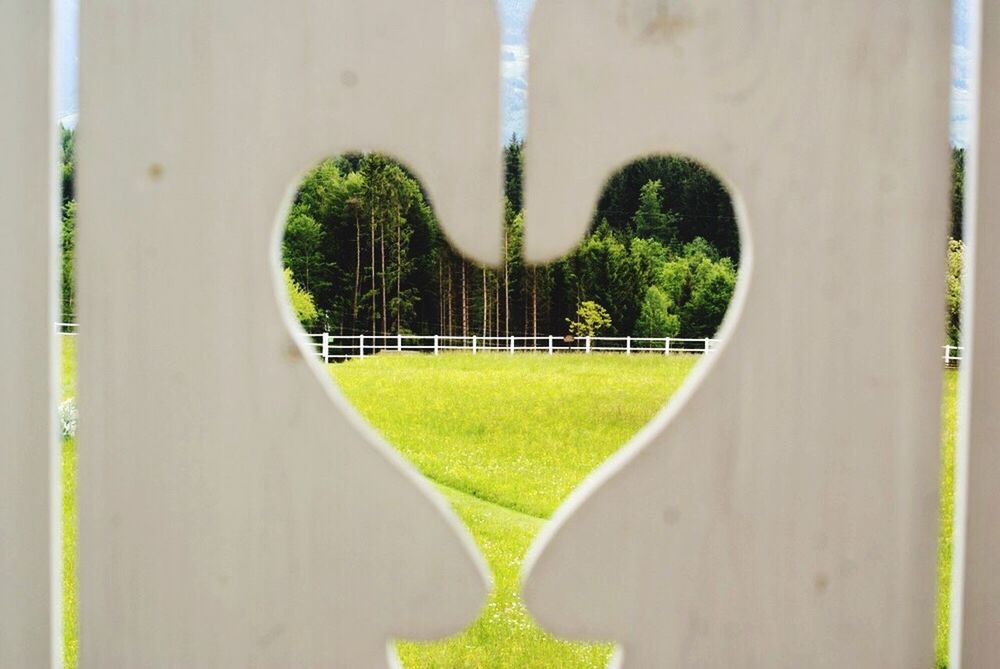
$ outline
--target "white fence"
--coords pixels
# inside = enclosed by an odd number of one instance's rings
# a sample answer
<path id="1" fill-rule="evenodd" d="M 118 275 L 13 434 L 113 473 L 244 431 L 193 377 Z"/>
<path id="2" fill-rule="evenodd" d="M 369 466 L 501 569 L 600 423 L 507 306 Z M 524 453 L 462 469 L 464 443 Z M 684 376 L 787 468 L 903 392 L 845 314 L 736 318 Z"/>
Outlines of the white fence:
<path id="1" fill-rule="evenodd" d="M 958 367 L 962 360 L 964 350 L 964 346 L 957 346 L 947 345 L 943 347 L 944 352 L 943 359 L 947 367 Z"/>
<path id="2" fill-rule="evenodd" d="M 318 356 L 326 362 L 364 357 L 383 352 L 439 354 L 443 352 L 462 351 L 472 353 L 533 353 L 553 355 L 559 353 L 588 353 L 658 354 L 662 355 L 711 353 L 717 349 L 721 340 L 709 338 L 676 338 L 604 337 L 599 336 L 571 338 L 551 335 L 541 336 L 515 336 L 503 337 L 491 336 L 413 335 L 404 334 L 384 335 L 333 335 L 328 333 L 304 334 L 306 342 L 316 350 Z"/>
<path id="3" fill-rule="evenodd" d="M 606 353 L 674 355 L 678 354 L 703 355 L 717 350 L 722 340 L 715 338 L 690 338 L 606 337 L 602 336 L 569 338 L 555 335 L 533 336 L 486 337 L 477 335 L 468 336 L 395 334 L 389 335 L 336 335 L 325 333 L 304 333 L 303 339 L 325 363 L 365 357 L 384 352 L 401 353 L 418 353 L 438 355 L 443 352 L 496 353 L 534 353 L 551 355 L 569 353 Z M 944 345 L 942 359 L 947 367 L 958 367 L 963 359 L 964 346 Z M 73 323 L 57 323 L 60 335 L 77 336 L 80 325 Z"/>

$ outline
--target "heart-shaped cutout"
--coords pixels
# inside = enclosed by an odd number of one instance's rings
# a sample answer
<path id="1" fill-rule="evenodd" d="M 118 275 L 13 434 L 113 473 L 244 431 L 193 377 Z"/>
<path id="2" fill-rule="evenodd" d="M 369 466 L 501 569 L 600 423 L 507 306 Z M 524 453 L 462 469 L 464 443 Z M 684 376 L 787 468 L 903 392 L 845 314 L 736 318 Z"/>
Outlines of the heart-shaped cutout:
<path id="1" fill-rule="evenodd" d="M 576 644 L 556 640 L 536 627 L 519 599 L 518 579 L 521 562 L 533 537 L 578 484 L 660 412 L 705 353 L 709 353 L 735 287 L 739 238 L 730 196 L 717 178 L 692 160 L 658 156 L 633 163 L 611 178 L 597 206 L 594 228 L 573 254 L 545 267 L 527 267 L 520 258 L 522 231 L 519 166 L 522 142 L 507 146 L 508 188 L 504 265 L 494 270 L 471 264 L 453 252 L 441 232 L 424 189 L 409 170 L 384 157 L 355 155 L 327 161 L 308 174 L 293 204 L 282 250 L 292 305 L 339 388 L 365 419 L 439 489 L 468 526 L 492 568 L 496 587 L 481 618 L 461 636 L 442 642 L 400 644 L 404 667 L 604 667 L 612 650 L 608 644 Z"/>

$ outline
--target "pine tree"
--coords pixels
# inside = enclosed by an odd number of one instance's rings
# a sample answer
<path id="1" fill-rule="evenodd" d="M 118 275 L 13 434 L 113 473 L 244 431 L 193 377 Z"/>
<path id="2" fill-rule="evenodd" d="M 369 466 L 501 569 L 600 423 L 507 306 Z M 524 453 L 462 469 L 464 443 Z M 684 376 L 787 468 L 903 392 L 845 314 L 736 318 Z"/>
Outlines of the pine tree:
<path id="1" fill-rule="evenodd" d="M 663 212 L 663 183 L 658 179 L 648 181 L 641 188 L 638 208 L 632 219 L 636 236 L 640 238 L 653 239 L 668 247 L 674 247 L 678 242 L 677 228 L 678 218 L 675 214 Z"/>

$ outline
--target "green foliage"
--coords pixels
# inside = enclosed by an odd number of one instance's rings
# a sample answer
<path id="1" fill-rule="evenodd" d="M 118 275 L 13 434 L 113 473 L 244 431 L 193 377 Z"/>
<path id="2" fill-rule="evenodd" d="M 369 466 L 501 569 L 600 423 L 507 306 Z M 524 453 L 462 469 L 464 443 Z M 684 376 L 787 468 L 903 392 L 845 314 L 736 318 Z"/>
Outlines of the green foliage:
<path id="1" fill-rule="evenodd" d="M 684 245 L 681 255 L 688 257 L 704 257 L 714 262 L 720 260 L 720 255 L 717 249 L 702 237 L 696 237 L 694 240 Z"/>
<path id="2" fill-rule="evenodd" d="M 680 318 L 680 336 L 697 338 L 714 336 L 727 310 L 735 288 L 737 277 L 736 269 L 729 257 L 713 260 L 712 248 L 705 242 L 697 240 L 685 246 L 683 254 L 665 264 L 659 278 L 658 284 L 673 305 L 673 310 Z"/>
<path id="3" fill-rule="evenodd" d="M 640 238 L 649 239 L 655 239 L 665 246 L 672 247 L 677 243 L 678 235 L 678 215 L 672 212 L 663 212 L 663 185 L 661 179 L 647 181 L 641 188 L 638 208 L 632 219 L 636 235 Z"/>
<path id="4" fill-rule="evenodd" d="M 494 336 L 558 333 L 582 302 L 593 301 L 604 306 L 612 320 L 609 334 L 632 334 L 649 286 L 658 285 L 664 266 L 681 252 L 681 244 L 695 239 L 693 222 L 702 233 L 707 254 L 715 261 L 739 251 L 736 243 L 718 231 L 734 222 L 726 191 L 709 173 L 691 161 L 658 158 L 639 161 L 611 180 L 599 207 L 602 222 L 574 253 L 548 267 L 527 267 L 521 258 L 524 142 L 515 136 L 505 148 L 507 207 L 505 213 L 504 266 L 494 269 L 478 267 L 457 255 L 443 235 L 425 191 L 405 167 L 385 156 L 353 154 L 326 161 L 307 173 L 290 214 L 283 249 L 284 260 L 302 286 L 314 295 L 320 322 L 333 333 L 381 333 L 410 332 Z M 712 240 L 721 240 L 726 248 L 719 248 Z"/>
<path id="5" fill-rule="evenodd" d="M 515 134 L 511 138 L 504 151 L 505 167 L 505 193 L 514 211 L 520 211 L 523 207 L 523 164 L 524 140 Z"/>
<path id="6" fill-rule="evenodd" d="M 965 150 L 960 148 L 952 148 L 952 157 L 951 228 L 951 237 L 961 241 L 963 237 L 964 191 Z"/>
<path id="7" fill-rule="evenodd" d="M 301 202 L 294 206 L 287 225 L 282 247 L 284 264 L 301 282 L 302 287 L 309 292 L 326 288 L 325 282 L 321 283 L 324 265 L 323 244 L 325 233 L 321 225 L 307 213 L 307 209 Z"/>
<path id="8" fill-rule="evenodd" d="M 75 233 L 77 205 L 75 201 L 69 199 L 63 207 L 61 230 L 61 321 L 67 323 L 74 323 L 76 318 L 75 289 Z"/>
<path id="9" fill-rule="evenodd" d="M 946 279 L 947 293 L 947 336 L 950 344 L 956 346 L 960 345 L 961 323 L 962 286 L 963 271 L 964 243 L 952 238 L 949 242 L 948 255 L 948 270 Z"/>
<path id="10" fill-rule="evenodd" d="M 590 301 L 605 305 L 613 323 L 631 327 L 637 315 L 638 299 L 635 289 L 635 277 L 629 259 L 629 252 L 625 244 L 614 235 L 609 226 L 601 225 L 594 233 L 584 240 L 579 249 L 560 264 L 565 287 L 566 298 L 575 309 L 585 302 Z"/>
<path id="11" fill-rule="evenodd" d="M 632 268 L 635 274 L 635 281 L 638 287 L 650 286 L 654 285 L 663 267 L 671 257 L 667 248 L 659 242 L 653 239 L 635 238 L 631 240 L 629 251 Z"/>
<path id="12" fill-rule="evenodd" d="M 318 316 L 312 295 L 301 287 L 301 285 L 295 280 L 291 269 L 286 268 L 283 273 L 284 277 L 286 292 L 288 296 L 294 313 L 298 321 L 302 324 L 304 328 L 309 328 L 314 324 Z"/>
<path id="13" fill-rule="evenodd" d="M 598 335 L 606 328 L 612 327 L 612 320 L 605 308 L 593 301 L 583 301 L 576 311 L 576 320 L 567 319 L 570 331 L 574 335 L 580 337 L 590 337 Z"/>
<path id="14" fill-rule="evenodd" d="M 724 256 L 737 261 L 740 254 L 738 229 L 731 199 L 725 187 L 714 174 L 695 161 L 685 158 L 666 156 L 654 156 L 633 162 L 618 172 L 609 180 L 596 208 L 594 224 L 606 219 L 616 232 L 624 232 L 633 227 L 633 218 L 643 187 L 651 181 L 661 181 L 664 211 L 677 216 L 677 241 L 682 244 L 699 236 L 703 237 Z"/>
<path id="15" fill-rule="evenodd" d="M 680 329 L 680 316 L 672 312 L 673 306 L 670 299 L 662 289 L 655 285 L 649 287 L 640 309 L 640 314 L 636 324 L 635 332 L 638 337 L 676 337 Z"/>
<path id="16" fill-rule="evenodd" d="M 61 151 L 60 172 L 62 187 L 62 203 L 63 209 L 70 202 L 75 200 L 75 131 L 64 127 L 60 126 L 60 147 Z"/>

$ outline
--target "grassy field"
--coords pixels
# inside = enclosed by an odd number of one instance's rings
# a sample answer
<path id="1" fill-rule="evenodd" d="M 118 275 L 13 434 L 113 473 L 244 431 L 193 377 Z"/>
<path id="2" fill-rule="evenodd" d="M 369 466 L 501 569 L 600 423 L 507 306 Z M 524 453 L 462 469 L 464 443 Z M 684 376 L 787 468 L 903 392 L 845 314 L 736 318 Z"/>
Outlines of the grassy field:
<path id="1" fill-rule="evenodd" d="M 62 510 L 63 528 L 63 620 L 64 642 L 64 669 L 77 669 L 79 640 L 78 629 L 78 610 L 76 578 L 77 538 L 76 503 L 76 451 L 74 439 L 64 439 L 62 446 L 62 492 L 63 506 Z M 76 396 L 76 370 L 75 339 L 71 337 L 62 337 L 63 344 L 62 355 L 62 400 Z"/>
<path id="2" fill-rule="evenodd" d="M 471 530 L 492 569 L 496 587 L 482 616 L 461 636 L 431 644 L 400 643 L 399 649 L 406 669 L 604 669 L 611 646 L 564 643 L 545 634 L 534 625 L 517 596 L 518 573 L 526 549 L 549 515 L 582 479 L 650 419 L 678 389 L 697 360 L 693 357 L 480 355 L 454 354 L 437 358 L 426 356 L 383 356 L 330 366 L 331 374 L 358 410 L 428 477 L 435 482 Z M 940 586 L 937 650 L 938 667 L 947 660 L 947 585 L 950 568 L 956 373 L 946 373 L 944 455 L 945 461 Z M 71 440 L 64 444 L 67 669 L 76 668 L 74 446 Z M 72 353 L 64 357 L 68 372 L 63 395 L 72 395 Z"/>
<path id="3" fill-rule="evenodd" d="M 354 404 L 391 442 L 443 491 L 476 538 L 493 571 L 496 587 L 482 616 L 465 634 L 444 643 L 399 645 L 406 669 L 511 669 L 543 667 L 594 669 L 605 667 L 611 646 L 562 643 L 541 632 L 527 615 L 516 592 L 521 559 L 544 520 L 588 473 L 626 442 L 680 386 L 697 359 L 692 357 L 556 356 L 521 356 L 455 354 L 441 357 L 383 356 L 330 367 L 335 379 Z"/>
<path id="4" fill-rule="evenodd" d="M 943 411 L 941 525 L 939 540 L 938 581 L 938 601 L 936 627 L 936 665 L 938 669 L 946 669 L 948 664 L 949 607 L 952 558 L 952 535 L 954 518 L 955 460 L 955 445 L 957 425 L 957 396 L 958 374 L 955 370 L 947 370 L 945 374 Z"/>

